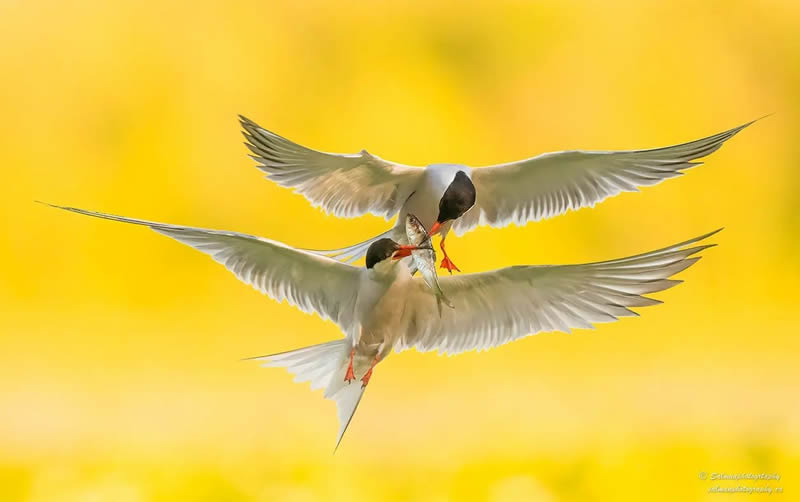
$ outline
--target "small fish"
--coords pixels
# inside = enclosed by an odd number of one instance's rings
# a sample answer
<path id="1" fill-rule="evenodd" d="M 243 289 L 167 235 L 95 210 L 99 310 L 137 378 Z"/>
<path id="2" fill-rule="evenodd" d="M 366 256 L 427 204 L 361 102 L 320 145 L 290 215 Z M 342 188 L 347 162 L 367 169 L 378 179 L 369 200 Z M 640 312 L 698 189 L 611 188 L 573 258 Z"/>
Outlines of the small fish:
<path id="1" fill-rule="evenodd" d="M 412 262 L 412 274 L 418 270 L 426 283 L 430 287 L 437 299 L 437 306 L 441 317 L 441 304 L 444 303 L 450 308 L 454 308 L 453 304 L 444 294 L 440 287 L 436 270 L 436 253 L 432 246 L 428 232 L 418 218 L 414 215 L 409 213 L 406 217 L 406 234 L 410 244 L 423 248 L 411 252 Z"/>

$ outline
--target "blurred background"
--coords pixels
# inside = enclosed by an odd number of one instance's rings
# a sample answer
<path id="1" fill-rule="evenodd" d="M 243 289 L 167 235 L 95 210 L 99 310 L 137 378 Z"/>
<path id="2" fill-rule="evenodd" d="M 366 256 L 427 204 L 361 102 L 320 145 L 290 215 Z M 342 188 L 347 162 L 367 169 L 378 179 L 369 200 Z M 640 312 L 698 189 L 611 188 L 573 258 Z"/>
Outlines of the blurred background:
<path id="1" fill-rule="evenodd" d="M 0 203 L 0 498 L 3 502 L 152 501 L 492 501 L 719 500 L 710 487 L 779 486 L 786 500 L 797 499 L 800 488 L 799 325 L 798 321 L 800 157 L 800 3 L 792 1 L 558 2 L 214 2 L 54 2 L 0 1 L 0 155 L 4 190 Z M 260 296 L 202 254 L 144 229 L 69 214 L 32 203 L 35 199 L 167 222 L 248 232 L 302 247 L 333 248 L 367 238 L 388 227 L 379 217 L 340 221 L 311 208 L 303 198 L 264 180 L 246 154 L 236 117 L 240 112 L 281 135 L 323 151 L 369 152 L 411 166 L 449 160 L 479 167 L 561 149 L 623 149 L 664 146 L 713 134 L 774 111 L 773 115 L 748 128 L 684 177 L 526 228 L 482 229 L 447 242 L 460 268 L 471 273 L 514 264 L 570 263 L 615 258 L 649 250 L 725 226 L 700 264 L 680 275 L 686 284 L 657 295 L 665 304 L 640 310 L 641 317 L 567 334 L 542 334 L 484 353 L 447 358 L 407 351 L 381 363 L 337 455 L 331 455 L 337 429 L 334 405 L 278 369 L 263 369 L 240 358 L 290 349 L 341 337 L 335 325 Z M 710 482 L 700 473 L 780 473 L 780 481 Z"/>

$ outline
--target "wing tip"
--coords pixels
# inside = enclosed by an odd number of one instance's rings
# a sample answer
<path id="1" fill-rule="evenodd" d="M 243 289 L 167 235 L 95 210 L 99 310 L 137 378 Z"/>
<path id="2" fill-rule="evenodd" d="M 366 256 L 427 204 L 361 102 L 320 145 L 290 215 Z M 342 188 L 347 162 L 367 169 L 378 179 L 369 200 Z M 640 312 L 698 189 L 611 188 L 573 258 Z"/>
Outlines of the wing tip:
<path id="1" fill-rule="evenodd" d="M 725 227 L 720 227 L 716 229 L 696 237 L 674 246 L 676 248 L 682 248 L 689 245 L 705 240 L 714 235 L 715 235 L 725 229 Z M 706 246 L 712 247 L 718 244 L 710 244 Z"/>
<path id="2" fill-rule="evenodd" d="M 247 127 L 245 126 L 250 125 L 257 126 L 255 122 L 250 119 L 242 114 L 238 114 L 237 116 L 241 125 Z"/>
<path id="3" fill-rule="evenodd" d="M 709 232 L 701 237 L 700 240 L 702 240 L 712 236 L 720 232 L 726 228 L 723 226 Z"/>
<path id="4" fill-rule="evenodd" d="M 754 119 L 753 119 L 745 123 L 733 128 L 728 130 L 725 134 L 731 134 L 722 141 L 726 141 L 740 132 L 751 125 L 775 114 L 777 112 L 771 112 Z"/>
<path id="5" fill-rule="evenodd" d="M 50 207 L 75 213 L 89 216 L 93 216 L 101 218 L 110 219 L 114 218 L 107 218 L 110 216 L 118 218 L 118 216 L 114 215 L 105 215 L 105 214 L 69 206 L 64 206 L 56 204 L 46 202 L 38 200 L 34 200 L 34 202 Z"/>
<path id="6" fill-rule="evenodd" d="M 777 113 L 778 112 L 773 111 L 763 115 L 755 119 L 754 119 L 747 123 L 740 127 L 744 128 L 756 122 L 760 121 L 773 115 Z"/>
<path id="7" fill-rule="evenodd" d="M 73 208 L 68 207 L 55 204 L 35 199 L 34 198 L 33 202 L 35 203 L 42 204 L 42 205 L 54 208 L 68 210 L 72 210 Z"/>
<path id="8" fill-rule="evenodd" d="M 275 354 L 271 354 L 273 355 L 268 355 L 256 356 L 241 358 L 238 361 L 242 362 L 247 361 L 262 361 L 267 360 Z"/>

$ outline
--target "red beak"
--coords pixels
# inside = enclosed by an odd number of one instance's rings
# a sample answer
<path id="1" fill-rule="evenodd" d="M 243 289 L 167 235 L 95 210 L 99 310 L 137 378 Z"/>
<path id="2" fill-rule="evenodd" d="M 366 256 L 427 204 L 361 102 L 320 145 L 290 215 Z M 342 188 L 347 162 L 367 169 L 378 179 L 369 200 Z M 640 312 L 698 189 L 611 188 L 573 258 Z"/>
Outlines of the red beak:
<path id="1" fill-rule="evenodd" d="M 392 257 L 395 261 L 405 257 L 410 256 L 413 250 L 421 249 L 417 246 L 411 245 L 400 245 L 394 253 Z"/>
<path id="2" fill-rule="evenodd" d="M 441 227 L 441 223 L 437 221 L 438 222 L 435 222 L 431 228 L 428 233 L 428 237 L 430 237 L 436 233 L 440 228 Z"/>

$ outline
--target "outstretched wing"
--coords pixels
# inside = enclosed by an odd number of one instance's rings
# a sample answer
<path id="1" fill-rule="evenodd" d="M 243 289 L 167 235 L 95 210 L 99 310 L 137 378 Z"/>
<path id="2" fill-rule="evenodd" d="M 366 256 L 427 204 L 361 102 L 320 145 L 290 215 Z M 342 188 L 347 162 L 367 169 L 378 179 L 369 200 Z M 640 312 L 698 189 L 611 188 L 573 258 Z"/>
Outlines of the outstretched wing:
<path id="1" fill-rule="evenodd" d="M 493 227 L 504 227 L 511 223 L 519 225 L 552 217 L 587 206 L 591 207 L 607 198 L 623 192 L 638 191 L 638 187 L 654 185 L 666 179 L 681 175 L 683 170 L 702 164 L 693 160 L 707 156 L 721 147 L 723 143 L 754 122 L 754 121 L 715 135 L 683 144 L 647 150 L 615 151 L 567 151 L 543 154 L 529 159 L 475 169 L 472 177 L 477 193 L 476 205 L 453 224 L 453 231 L 460 236 L 478 225 L 489 225 Z"/>
<path id="2" fill-rule="evenodd" d="M 284 300 L 307 313 L 314 312 L 326 319 L 331 319 L 347 332 L 353 323 L 361 269 L 341 263 L 332 259 L 292 248 L 284 244 L 259 237 L 237 233 L 173 225 L 128 218 L 80 209 L 51 205 L 54 207 L 85 215 L 123 222 L 147 226 L 153 230 L 192 247 L 210 256 L 216 261 L 222 264 L 242 281 L 279 302 Z"/>
<path id="3" fill-rule="evenodd" d="M 408 329 L 396 349 L 401 350 L 413 347 L 420 351 L 436 350 L 452 354 L 472 350 L 484 350 L 541 332 L 557 331 L 568 332 L 573 328 L 592 328 L 594 323 L 615 321 L 620 317 L 638 315 L 629 308 L 653 305 L 661 302 L 642 295 L 667 289 L 681 282 L 669 278 L 700 260 L 692 256 L 712 245 L 689 246 L 713 235 L 716 231 L 666 248 L 622 259 L 578 265 L 544 266 L 516 266 L 485 273 L 443 277 L 440 281 L 442 290 L 455 306 L 454 310 L 444 309 L 439 316 L 435 299 L 419 279 L 407 301 Z"/>
<path id="4" fill-rule="evenodd" d="M 262 128 L 247 118 L 239 116 L 246 140 L 245 144 L 252 153 L 251 157 L 258 163 L 257 167 L 267 174 L 267 178 L 306 197 L 312 205 L 338 217 L 350 218 L 370 213 L 389 219 L 399 211 L 402 205 L 414 190 L 422 175 L 423 169 L 388 162 L 363 150 L 355 154 L 338 154 L 321 152 L 307 148 Z"/>

